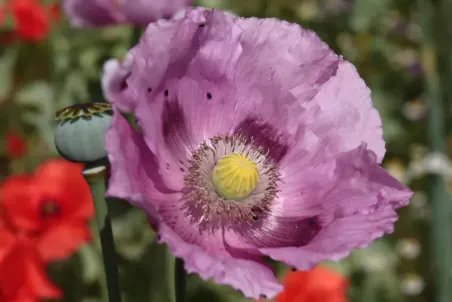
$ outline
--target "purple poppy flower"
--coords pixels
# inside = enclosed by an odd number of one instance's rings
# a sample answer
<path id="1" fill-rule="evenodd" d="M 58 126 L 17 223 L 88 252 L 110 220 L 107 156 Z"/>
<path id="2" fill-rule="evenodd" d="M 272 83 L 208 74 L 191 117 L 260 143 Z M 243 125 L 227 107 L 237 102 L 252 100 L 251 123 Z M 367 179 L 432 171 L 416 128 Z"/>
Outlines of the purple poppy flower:
<path id="1" fill-rule="evenodd" d="M 102 26 L 116 24 L 125 24 L 146 25 L 161 18 L 171 18 L 175 13 L 189 5 L 194 0 L 135 0 L 131 1 L 119 0 L 63 0 L 63 7 L 70 20 L 73 25 L 83 27 L 85 26 L 90 27 Z"/>
<path id="2" fill-rule="evenodd" d="M 162 242 L 167 243 L 174 254 L 184 259 L 186 270 L 241 290 L 248 298 L 273 297 L 282 289 L 271 269 L 264 262 L 265 255 L 304 271 L 322 260 L 337 260 L 346 256 L 354 249 L 368 246 L 374 239 L 392 231 L 397 218 L 396 209 L 407 204 L 412 193 L 384 171 L 379 165 L 385 152 L 380 116 L 371 103 L 370 92 L 352 64 L 338 56 L 312 32 L 297 25 L 274 19 L 238 18 L 219 11 L 191 8 L 180 20 L 160 21 L 149 25 L 139 44 L 133 48 L 122 62 L 115 60 L 107 62 L 104 69 L 103 86 L 105 95 L 112 103 L 116 113 L 107 134 L 106 143 L 111 163 L 109 195 L 130 200 L 134 204 L 146 210 Z M 119 111 L 134 113 L 142 133 L 133 129 Z"/>

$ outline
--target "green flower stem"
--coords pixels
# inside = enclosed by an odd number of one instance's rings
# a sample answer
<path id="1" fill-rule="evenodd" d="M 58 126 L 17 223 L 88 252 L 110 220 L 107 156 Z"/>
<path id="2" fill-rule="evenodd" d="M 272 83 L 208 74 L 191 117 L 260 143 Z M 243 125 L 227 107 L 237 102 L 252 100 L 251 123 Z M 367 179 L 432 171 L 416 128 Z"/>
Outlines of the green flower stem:
<path id="1" fill-rule="evenodd" d="M 119 276 L 117 262 L 117 257 L 113 235 L 111 222 L 109 214 L 106 200 L 104 196 L 106 192 L 106 181 L 107 165 L 101 165 L 93 167 L 84 166 L 83 175 L 90 187 L 94 203 L 96 215 L 96 220 L 98 228 L 101 246 L 103 256 L 105 277 L 103 281 L 106 282 L 108 296 L 102 298 L 106 301 L 113 302 L 121 302 L 121 294 L 119 282 Z"/>
<path id="2" fill-rule="evenodd" d="M 157 251 L 158 255 L 157 256 L 165 263 L 163 271 L 161 272 L 162 276 L 165 280 L 164 284 L 166 285 L 163 295 L 165 302 L 186 302 L 186 279 L 187 275 L 184 266 L 183 260 L 177 258 L 173 255 L 171 253 L 166 245 L 161 245 Z"/>
<path id="3" fill-rule="evenodd" d="M 440 302 L 448 302 L 452 301 L 452 278 L 450 270 L 452 266 L 452 230 L 451 209 L 451 201 L 448 196 L 446 184 L 444 178 L 440 175 L 431 175 L 430 180 L 429 193 L 432 204 L 432 218 L 431 222 L 433 255 L 435 274 L 436 297 L 435 301 Z M 432 3 L 428 0 L 419 0 L 420 8 L 423 19 L 423 35 L 422 64 L 425 75 L 426 85 L 426 102 L 428 107 L 427 126 L 428 140 L 430 151 L 445 154 L 446 142 L 444 119 L 444 112 L 442 99 L 443 93 L 437 66 L 438 54 L 438 50 L 434 40 L 435 32 L 433 27 L 434 21 Z"/>
<path id="4" fill-rule="evenodd" d="M 446 104 L 446 111 L 451 112 L 452 110 L 452 88 L 450 84 L 452 80 L 452 49 L 451 45 L 452 37 L 452 21 L 450 18 L 450 13 L 452 10 L 452 0 L 443 0 L 438 3 L 438 9 L 439 15 L 436 19 L 436 25 L 439 27 L 434 31 L 437 32 L 436 38 L 438 41 L 438 48 L 440 55 L 440 59 L 439 63 L 440 69 L 440 74 L 442 71 L 441 82 L 442 86 L 445 90 L 444 92 Z M 449 115 L 449 122 L 451 117 Z"/>
<path id="5" fill-rule="evenodd" d="M 160 256 L 163 263 L 164 261 L 164 268 L 163 272 L 166 286 L 163 295 L 166 301 L 171 302 L 176 302 L 176 293 L 175 272 L 176 274 L 175 265 L 175 257 L 170 253 L 169 249 L 166 245 L 162 245 L 158 247 L 161 252 Z"/>
<path id="6" fill-rule="evenodd" d="M 176 258 L 175 261 L 175 277 L 174 275 L 175 283 L 175 292 L 176 302 L 185 302 L 186 290 L 186 282 L 187 276 L 186 272 L 184 268 L 184 263 L 182 259 Z"/>

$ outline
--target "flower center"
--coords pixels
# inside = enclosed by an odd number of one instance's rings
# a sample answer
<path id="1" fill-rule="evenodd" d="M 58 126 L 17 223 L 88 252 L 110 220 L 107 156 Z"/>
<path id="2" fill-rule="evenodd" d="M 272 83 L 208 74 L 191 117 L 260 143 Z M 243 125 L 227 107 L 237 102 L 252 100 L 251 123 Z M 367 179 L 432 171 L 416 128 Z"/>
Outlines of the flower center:
<path id="1" fill-rule="evenodd" d="M 189 167 L 184 177 L 185 188 L 183 192 L 185 202 L 184 207 L 186 211 L 184 215 L 201 228 L 213 229 L 227 225 L 236 227 L 242 223 L 251 224 L 255 223 L 267 215 L 270 211 L 272 203 L 278 193 L 279 173 L 278 167 L 268 155 L 266 151 L 252 140 L 239 135 L 219 135 L 202 142 L 198 149 L 193 152 Z"/>
<path id="2" fill-rule="evenodd" d="M 40 212 L 42 218 L 47 218 L 54 217 L 59 215 L 61 211 L 59 204 L 55 201 L 49 200 L 50 201 L 45 201 L 42 205 L 40 209 L 41 214 Z"/>
<path id="3" fill-rule="evenodd" d="M 243 200 L 251 194 L 258 184 L 259 180 L 259 172 L 256 163 L 241 153 L 233 153 L 224 156 L 219 160 L 212 172 L 212 182 L 219 196 L 227 200 Z"/>

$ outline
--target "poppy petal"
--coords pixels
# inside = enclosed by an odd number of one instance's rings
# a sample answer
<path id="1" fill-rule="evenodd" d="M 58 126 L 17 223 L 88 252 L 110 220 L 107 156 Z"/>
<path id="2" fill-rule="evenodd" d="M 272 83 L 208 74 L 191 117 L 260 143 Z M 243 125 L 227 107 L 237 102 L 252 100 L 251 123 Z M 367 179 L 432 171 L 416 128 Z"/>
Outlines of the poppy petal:
<path id="1" fill-rule="evenodd" d="M 85 243 L 89 242 L 91 239 L 91 235 L 90 230 L 84 222 L 76 222 L 72 223 L 68 223 L 62 224 L 49 228 L 42 234 L 38 244 L 38 248 L 40 255 L 45 262 L 63 260 L 69 257 L 81 247 Z"/>
<path id="2" fill-rule="evenodd" d="M 29 285 L 38 297 L 45 298 L 50 298 L 57 299 L 62 298 L 63 294 L 61 290 L 53 284 L 51 282 L 46 275 L 44 268 L 43 269 L 42 264 L 37 261 L 38 256 L 34 259 L 30 258 L 27 265 L 28 271 Z"/>
<path id="3" fill-rule="evenodd" d="M 85 219 L 90 219 L 94 214 L 94 209 L 90 192 L 89 187 L 81 173 L 83 168 L 82 164 L 77 164 L 61 159 L 52 159 L 39 166 L 35 173 L 35 177 L 36 185 L 40 187 L 41 199 L 57 201 L 62 211 L 66 217 Z"/>
<path id="4" fill-rule="evenodd" d="M 320 266 L 308 271 L 302 271 L 288 272 L 284 281 L 284 291 L 278 295 L 276 302 L 322 302 L 326 301 L 331 302 L 348 302 L 347 298 L 348 280 L 343 276 L 337 272 L 325 267 Z"/>
<path id="5" fill-rule="evenodd" d="M 29 175 L 15 175 L 6 179 L 0 187 L 0 198 L 7 216 L 6 219 L 15 227 L 27 231 L 35 231 L 40 228 L 39 205 L 40 202 L 39 197 L 39 188 L 35 185 L 33 177 Z"/>
<path id="6" fill-rule="evenodd" d="M 6 150 L 5 150 L 8 157 L 12 159 L 16 159 L 21 157 L 25 155 L 27 151 L 27 147 L 26 142 L 23 138 L 16 133 L 14 132 L 8 132 L 5 136 L 6 146 Z M 0 18 L 1 19 L 1 15 Z M 1 24 L 1 20 L 0 21 Z"/>
<path id="7" fill-rule="evenodd" d="M 11 250 L 12 247 L 13 249 L 14 243 L 15 241 L 13 236 L 11 233 L 4 229 L 0 229 L 0 264 L 2 261 L 7 255 Z"/>
<path id="8" fill-rule="evenodd" d="M 0 275 L 0 292 L 3 300 L 10 301 L 35 301 L 32 297 L 49 298 L 62 298 L 62 292 L 54 285 L 51 282 L 46 275 L 43 263 L 39 255 L 33 242 L 25 238 L 21 238 L 16 241 L 12 250 L 7 255 L 0 265 L 1 274 Z"/>

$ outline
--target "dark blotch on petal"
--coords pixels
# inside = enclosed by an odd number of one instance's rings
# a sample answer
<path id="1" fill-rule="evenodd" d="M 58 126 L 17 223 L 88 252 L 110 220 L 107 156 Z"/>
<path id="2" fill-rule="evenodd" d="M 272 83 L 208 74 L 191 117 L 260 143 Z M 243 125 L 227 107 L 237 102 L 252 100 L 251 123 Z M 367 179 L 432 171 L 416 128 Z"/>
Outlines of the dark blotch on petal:
<path id="1" fill-rule="evenodd" d="M 315 217 L 310 217 L 312 218 L 308 218 L 307 221 L 308 225 L 312 227 L 316 227 L 318 223 L 317 220 L 317 218 Z"/>
<path id="2" fill-rule="evenodd" d="M 205 24 L 200 24 L 198 25 L 200 28 L 205 27 Z"/>
<path id="3" fill-rule="evenodd" d="M 286 144 L 287 138 L 281 134 L 271 125 L 262 121 L 255 117 L 248 117 L 241 122 L 235 129 L 235 134 L 242 134 L 250 143 L 252 139 L 255 144 L 263 148 L 276 163 L 280 162 L 288 152 L 289 146 Z"/>
<path id="4" fill-rule="evenodd" d="M 167 88 L 164 92 L 164 95 L 167 96 L 169 95 L 169 92 Z"/>
<path id="5" fill-rule="evenodd" d="M 266 248 L 289 247 L 299 247 L 307 245 L 318 233 L 320 231 L 321 227 L 318 217 L 299 218 L 293 217 L 273 217 L 271 218 L 274 223 L 271 227 L 265 225 L 266 216 L 258 220 L 253 227 L 248 229 L 244 226 L 242 230 L 236 230 L 245 237 L 247 241 L 258 247 Z"/>
<path id="6" fill-rule="evenodd" d="M 281 236 L 287 236 L 294 241 L 289 246 L 303 246 L 308 244 L 318 233 L 321 229 L 320 221 L 318 217 L 310 217 L 302 219 L 290 218 L 279 217 L 275 220 L 279 222 L 279 227 L 275 230 L 277 234 L 281 234 Z M 294 219 L 296 221 L 290 221 Z"/>
<path id="7" fill-rule="evenodd" d="M 40 211 L 41 217 L 45 219 L 46 218 L 48 218 L 58 216 L 61 212 L 61 210 L 59 204 L 55 201 L 46 201 L 42 203 Z"/>
<path id="8" fill-rule="evenodd" d="M 127 84 L 126 80 L 123 80 L 121 83 L 120 89 L 121 91 L 126 89 L 128 88 L 128 84 Z"/>
<path id="9" fill-rule="evenodd" d="M 162 133 L 164 140 L 168 145 L 173 146 L 178 145 L 181 141 L 185 140 L 189 137 L 187 125 L 185 116 L 181 107 L 177 102 L 172 102 L 165 100 L 163 105 L 162 116 Z"/>
<path id="10" fill-rule="evenodd" d="M 120 88 L 121 92 L 122 91 L 128 88 L 127 78 L 128 79 L 130 77 L 131 73 L 132 72 L 128 73 L 121 83 Z"/>
<path id="11" fill-rule="evenodd" d="M 213 99 L 212 98 L 212 95 L 209 91 L 207 94 L 208 101 L 209 100 Z"/>
<path id="12" fill-rule="evenodd" d="M 150 87 L 148 87 L 147 90 L 148 93 L 152 92 L 152 88 Z"/>

